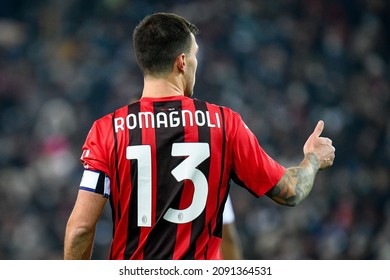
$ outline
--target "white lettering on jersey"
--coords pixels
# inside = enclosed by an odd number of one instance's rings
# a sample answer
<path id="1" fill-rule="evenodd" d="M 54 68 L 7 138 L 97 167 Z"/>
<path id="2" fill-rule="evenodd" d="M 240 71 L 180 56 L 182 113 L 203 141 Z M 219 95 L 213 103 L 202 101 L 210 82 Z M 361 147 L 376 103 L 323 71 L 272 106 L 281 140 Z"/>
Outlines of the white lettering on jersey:
<path id="1" fill-rule="evenodd" d="M 137 128 L 160 128 L 177 127 L 180 125 L 184 127 L 187 126 L 206 126 L 212 128 L 221 128 L 220 117 L 218 113 L 214 113 L 215 121 L 213 120 L 209 111 L 204 112 L 200 110 L 197 110 L 194 112 L 187 110 L 178 111 L 174 111 L 170 110 L 169 112 L 162 111 L 162 112 L 157 113 L 155 117 L 151 112 L 140 112 L 136 114 L 128 114 L 125 118 L 119 117 L 114 119 L 114 127 L 115 133 L 122 131 L 126 128 L 130 130 Z"/>

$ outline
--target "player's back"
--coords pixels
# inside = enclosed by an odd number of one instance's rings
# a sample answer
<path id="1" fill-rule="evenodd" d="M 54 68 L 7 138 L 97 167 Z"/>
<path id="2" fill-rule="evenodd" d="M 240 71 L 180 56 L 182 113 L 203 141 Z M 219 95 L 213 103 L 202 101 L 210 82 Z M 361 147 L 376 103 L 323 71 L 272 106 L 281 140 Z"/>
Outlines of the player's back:
<path id="1" fill-rule="evenodd" d="M 102 141 L 101 157 L 107 161 L 105 173 L 110 177 L 111 187 L 110 200 L 113 212 L 114 224 L 114 234 L 110 257 L 116 259 L 218 259 L 218 250 L 222 230 L 221 217 L 227 194 L 230 168 L 226 137 L 225 117 L 227 109 L 201 101 L 181 96 L 165 98 L 144 98 L 127 106 L 123 107 L 95 122 L 93 130 L 101 135 L 95 135 L 96 142 Z"/>

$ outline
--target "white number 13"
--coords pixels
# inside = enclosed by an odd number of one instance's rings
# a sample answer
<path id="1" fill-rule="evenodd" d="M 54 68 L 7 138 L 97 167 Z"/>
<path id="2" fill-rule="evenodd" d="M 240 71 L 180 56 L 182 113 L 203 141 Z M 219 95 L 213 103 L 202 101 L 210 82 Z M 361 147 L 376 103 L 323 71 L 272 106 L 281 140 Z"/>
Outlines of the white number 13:
<path id="1" fill-rule="evenodd" d="M 185 209 L 177 209 L 169 208 L 165 214 L 164 219 L 173 223 L 182 224 L 192 221 L 200 215 L 204 209 L 206 204 L 208 193 L 208 184 L 207 179 L 203 173 L 196 167 L 210 156 L 209 143 L 174 143 L 172 146 L 171 156 L 188 156 L 177 166 L 171 172 L 178 182 L 187 179 L 192 181 L 194 186 L 194 192 L 192 201 L 190 206 Z M 126 152 L 126 158 L 130 160 L 134 159 L 138 160 L 138 226 L 143 227 L 150 227 L 152 218 L 152 181 L 151 149 L 149 145 L 140 145 L 136 146 L 128 146 Z"/>

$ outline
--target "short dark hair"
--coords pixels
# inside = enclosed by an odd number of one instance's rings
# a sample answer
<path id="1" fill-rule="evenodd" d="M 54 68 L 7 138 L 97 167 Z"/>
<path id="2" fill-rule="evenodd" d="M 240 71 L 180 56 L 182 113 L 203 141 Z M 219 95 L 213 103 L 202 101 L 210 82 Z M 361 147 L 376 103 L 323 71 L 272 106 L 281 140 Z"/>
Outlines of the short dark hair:
<path id="1" fill-rule="evenodd" d="M 189 52 L 191 47 L 191 33 L 196 36 L 198 33 L 198 28 L 184 18 L 172 13 L 155 13 L 144 18 L 136 27 L 133 33 L 133 44 L 136 57 L 139 65 L 144 75 L 148 74 L 153 75 L 165 74 L 171 71 L 174 62 L 178 55 Z"/>

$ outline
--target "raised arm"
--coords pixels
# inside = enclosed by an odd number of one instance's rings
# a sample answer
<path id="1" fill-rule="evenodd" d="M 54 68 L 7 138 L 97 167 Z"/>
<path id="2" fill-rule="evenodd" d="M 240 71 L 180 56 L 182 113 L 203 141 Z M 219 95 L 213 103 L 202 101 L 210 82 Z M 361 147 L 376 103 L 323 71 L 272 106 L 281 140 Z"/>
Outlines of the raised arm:
<path id="1" fill-rule="evenodd" d="M 332 141 L 328 138 L 320 136 L 324 127 L 324 121 L 319 121 L 313 132 L 307 140 L 303 148 L 304 158 L 302 162 L 297 166 L 291 167 L 287 169 L 284 175 L 281 179 L 266 195 L 278 203 L 289 206 L 297 206 L 308 195 L 312 188 L 314 183 L 314 180 L 318 170 L 324 169 L 330 167 L 333 163 L 335 156 L 335 149 L 332 144 Z"/>

